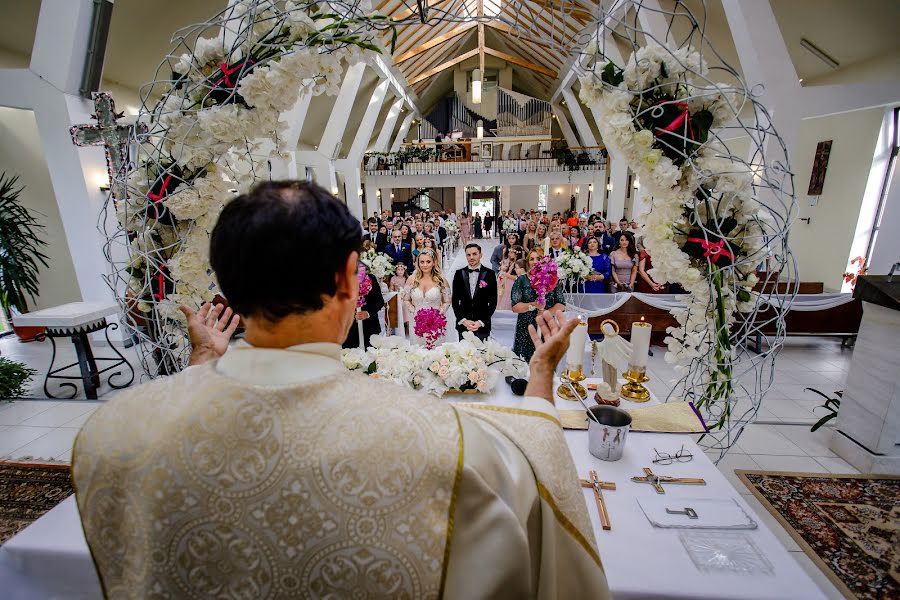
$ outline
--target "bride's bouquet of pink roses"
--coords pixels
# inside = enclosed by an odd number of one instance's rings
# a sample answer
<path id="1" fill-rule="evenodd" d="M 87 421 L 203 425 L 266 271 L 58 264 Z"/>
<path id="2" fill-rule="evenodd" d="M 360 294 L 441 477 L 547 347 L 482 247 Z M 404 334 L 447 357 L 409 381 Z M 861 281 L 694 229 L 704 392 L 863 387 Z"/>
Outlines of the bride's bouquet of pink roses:
<path id="1" fill-rule="evenodd" d="M 446 316 L 439 309 L 433 308 L 425 308 L 418 311 L 415 316 L 415 324 L 414 331 L 416 335 L 425 339 L 427 349 L 433 349 L 436 341 L 444 335 L 447 324 Z"/>
<path id="2" fill-rule="evenodd" d="M 539 260 L 534 266 L 529 277 L 531 285 L 537 294 L 537 302 L 542 305 L 546 302 L 546 296 L 557 286 L 559 279 L 557 263 L 550 256 L 546 256 Z"/>

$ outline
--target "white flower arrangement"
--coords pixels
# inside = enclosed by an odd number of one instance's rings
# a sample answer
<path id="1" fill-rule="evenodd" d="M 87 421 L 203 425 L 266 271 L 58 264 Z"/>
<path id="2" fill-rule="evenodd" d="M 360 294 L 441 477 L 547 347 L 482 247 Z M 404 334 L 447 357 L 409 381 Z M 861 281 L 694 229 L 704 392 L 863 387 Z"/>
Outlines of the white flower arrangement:
<path id="1" fill-rule="evenodd" d="M 607 62 L 598 73 L 589 73 L 581 79 L 581 100 L 595 111 L 602 139 L 615 153 L 624 158 L 653 198 L 652 211 L 638 218 L 645 224 L 643 242 L 653 256 L 651 275 L 656 281 L 678 283 L 687 291 L 683 309 L 672 312 L 679 325 L 668 329 L 666 360 L 687 370 L 686 364 L 711 354 L 705 397 L 695 400 L 699 408 L 732 395 L 731 364 L 736 355 L 729 338 L 736 310 L 750 310 L 754 305 L 751 289 L 756 282 L 755 267 L 766 255 L 766 235 L 774 231 L 772 217 L 753 196 L 753 172 L 749 165 L 731 158 L 727 150 L 709 134 L 736 117 L 742 108 L 737 90 L 706 80 L 707 66 L 698 53 L 686 47 L 676 49 L 655 45 L 639 48 L 623 69 Z M 727 409 L 718 425 L 723 426 Z"/>
<path id="2" fill-rule="evenodd" d="M 353 10 L 337 23 L 316 4 L 259 0 L 240 0 L 208 22 L 195 26 L 183 39 L 194 40 L 187 53 L 169 56 L 161 68 L 167 81 L 153 83 L 154 96 L 162 85 L 162 98 L 138 119 L 150 123 L 148 134 L 139 138 L 138 164 L 126 174 L 128 197 L 118 201 L 115 210 L 121 230 L 110 239 L 127 235 L 129 257 L 119 268 L 127 296 L 122 304 L 158 324 L 150 329 L 160 333 L 142 338 L 163 361 L 170 365 L 164 372 L 176 371 L 186 360 L 183 322 L 168 304 L 175 302 L 196 306 L 213 298 L 220 292 L 208 262 L 209 235 L 223 207 L 237 193 L 246 193 L 255 182 L 269 177 L 271 164 L 286 160 L 284 114 L 291 110 L 303 95 L 337 94 L 345 65 L 352 65 L 379 50 L 378 32 L 393 27 L 378 17 Z M 374 256 L 370 268 L 376 273 L 389 273 L 382 257 Z"/>
<path id="3" fill-rule="evenodd" d="M 503 231 L 506 233 L 517 233 L 518 231 L 516 219 L 512 218 L 505 218 L 503 224 Z"/>
<path id="4" fill-rule="evenodd" d="M 393 275 L 395 271 L 395 266 L 390 258 L 386 254 L 376 252 L 374 248 L 362 253 L 359 259 L 367 268 L 369 273 L 373 275 L 380 280 L 389 275 Z"/>
<path id="5" fill-rule="evenodd" d="M 372 347 L 366 350 L 356 348 L 342 350 L 343 365 L 350 370 L 360 370 L 369 375 L 394 382 L 415 389 L 421 389 L 439 397 L 452 390 L 460 391 L 473 390 L 486 394 L 494 389 L 500 378 L 509 375 L 524 378 L 527 374 L 527 364 L 505 347 L 492 340 L 482 341 L 467 331 L 460 342 L 446 343 L 430 350 L 422 346 L 413 346 L 401 337 L 371 336 Z"/>
<path id="6" fill-rule="evenodd" d="M 558 270 L 558 275 L 561 280 L 586 279 L 593 271 L 593 263 L 590 257 L 579 248 L 567 249 L 561 256 L 556 259 Z"/>
<path id="7" fill-rule="evenodd" d="M 444 226 L 448 233 L 458 233 L 459 229 L 459 226 L 456 220 L 447 219 L 444 223 Z"/>

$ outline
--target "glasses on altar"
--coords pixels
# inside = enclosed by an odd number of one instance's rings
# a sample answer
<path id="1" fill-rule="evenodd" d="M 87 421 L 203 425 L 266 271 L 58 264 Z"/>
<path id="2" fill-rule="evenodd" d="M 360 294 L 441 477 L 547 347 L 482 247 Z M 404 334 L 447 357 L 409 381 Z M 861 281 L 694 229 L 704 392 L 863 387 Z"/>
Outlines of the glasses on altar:
<path id="1" fill-rule="evenodd" d="M 656 464 L 665 465 L 670 465 L 676 462 L 690 462 L 693 458 L 692 453 L 684 448 L 683 444 L 680 449 L 673 455 L 665 452 L 660 452 L 654 448 L 654 450 L 656 457 L 652 462 Z"/>

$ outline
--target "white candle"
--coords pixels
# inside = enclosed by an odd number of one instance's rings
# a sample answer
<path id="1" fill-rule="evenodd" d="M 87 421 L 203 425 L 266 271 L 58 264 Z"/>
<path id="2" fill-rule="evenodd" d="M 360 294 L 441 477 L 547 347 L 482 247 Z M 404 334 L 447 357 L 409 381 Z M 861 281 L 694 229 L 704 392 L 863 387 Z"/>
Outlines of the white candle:
<path id="1" fill-rule="evenodd" d="M 358 334 L 359 340 L 359 344 L 358 346 L 360 350 L 365 350 L 364 330 L 363 321 L 361 320 L 357 320 Z"/>
<path id="2" fill-rule="evenodd" d="M 581 320 L 570 335 L 569 346 L 567 353 L 567 368 L 573 371 L 581 371 L 583 366 L 584 360 L 585 345 L 587 337 L 587 323 Z"/>
<path id="3" fill-rule="evenodd" d="M 652 329 L 651 325 L 643 321 L 632 323 L 631 336 L 631 341 L 633 348 L 633 354 L 630 362 L 632 366 L 645 368 L 647 363 Z"/>

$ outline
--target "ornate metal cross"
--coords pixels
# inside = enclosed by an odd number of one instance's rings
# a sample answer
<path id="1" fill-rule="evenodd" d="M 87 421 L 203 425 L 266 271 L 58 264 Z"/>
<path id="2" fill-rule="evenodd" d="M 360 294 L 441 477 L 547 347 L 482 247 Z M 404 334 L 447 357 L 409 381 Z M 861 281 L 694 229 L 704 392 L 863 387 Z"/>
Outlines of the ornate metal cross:
<path id="1" fill-rule="evenodd" d="M 700 478 L 678 478 L 666 476 L 660 476 L 653 473 L 650 468 L 642 468 L 646 476 L 640 477 L 632 477 L 631 481 L 638 483 L 647 483 L 653 486 L 658 494 L 664 494 L 665 490 L 662 486 L 663 483 L 670 484 L 685 484 L 706 485 L 705 480 Z"/>
<path id="2" fill-rule="evenodd" d="M 69 131 L 75 146 L 104 146 L 108 173 L 113 197 L 116 201 L 127 198 L 126 185 L 126 172 L 128 161 L 128 146 L 133 134 L 142 134 L 148 131 L 147 125 L 142 123 L 131 125 L 117 124 L 117 119 L 123 117 L 125 113 L 116 113 L 114 101 L 108 93 L 95 91 L 92 95 L 95 107 L 95 124 L 73 125 Z"/>

